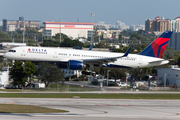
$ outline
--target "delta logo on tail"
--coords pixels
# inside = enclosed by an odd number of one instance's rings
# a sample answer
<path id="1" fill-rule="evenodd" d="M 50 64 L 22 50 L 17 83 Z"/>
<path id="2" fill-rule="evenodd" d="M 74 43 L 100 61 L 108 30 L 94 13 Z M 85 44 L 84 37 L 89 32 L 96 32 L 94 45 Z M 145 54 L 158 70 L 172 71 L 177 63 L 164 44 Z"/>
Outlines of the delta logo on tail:
<path id="1" fill-rule="evenodd" d="M 161 58 L 164 51 L 165 50 L 168 43 L 172 34 L 172 31 L 166 31 L 162 34 L 155 40 L 145 49 L 138 55 L 143 55 L 152 57 Z"/>

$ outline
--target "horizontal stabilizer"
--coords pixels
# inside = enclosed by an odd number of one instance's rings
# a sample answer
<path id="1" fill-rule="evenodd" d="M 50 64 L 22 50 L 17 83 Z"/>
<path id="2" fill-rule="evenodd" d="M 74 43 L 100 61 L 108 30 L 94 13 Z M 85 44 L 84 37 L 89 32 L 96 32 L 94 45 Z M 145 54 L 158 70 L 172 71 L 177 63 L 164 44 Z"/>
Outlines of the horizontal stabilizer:
<path id="1" fill-rule="evenodd" d="M 155 65 L 168 64 L 169 62 L 169 60 L 165 60 L 164 59 L 160 60 L 149 62 L 149 64 L 155 66 Z"/>

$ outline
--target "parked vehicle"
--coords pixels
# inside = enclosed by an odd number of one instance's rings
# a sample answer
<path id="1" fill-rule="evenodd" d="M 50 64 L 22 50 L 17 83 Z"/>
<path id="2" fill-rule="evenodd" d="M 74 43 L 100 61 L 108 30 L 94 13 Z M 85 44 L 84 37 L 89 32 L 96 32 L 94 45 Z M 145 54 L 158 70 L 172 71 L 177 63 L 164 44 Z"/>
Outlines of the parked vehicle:
<path id="1" fill-rule="evenodd" d="M 124 83 L 126 82 L 118 82 L 117 85 L 122 87 L 126 86 L 130 86 L 131 85 Z"/>
<path id="2" fill-rule="evenodd" d="M 45 84 L 43 83 L 33 83 L 32 86 L 32 88 L 45 88 Z"/>
<path id="3" fill-rule="evenodd" d="M 115 49 L 116 48 L 111 47 L 110 49 L 109 47 L 109 51 L 111 51 Z"/>

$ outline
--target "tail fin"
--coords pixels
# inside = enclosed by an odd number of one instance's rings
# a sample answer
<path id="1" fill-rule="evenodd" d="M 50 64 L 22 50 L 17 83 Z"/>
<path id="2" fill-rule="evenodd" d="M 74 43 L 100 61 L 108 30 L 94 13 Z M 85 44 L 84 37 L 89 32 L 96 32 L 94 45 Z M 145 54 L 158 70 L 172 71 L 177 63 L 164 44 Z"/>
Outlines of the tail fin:
<path id="1" fill-rule="evenodd" d="M 163 33 L 156 39 L 148 46 L 140 53 L 139 54 L 139 55 L 143 55 L 153 57 L 161 58 L 164 51 L 165 50 L 168 43 L 172 34 L 172 31 L 166 31 Z"/>

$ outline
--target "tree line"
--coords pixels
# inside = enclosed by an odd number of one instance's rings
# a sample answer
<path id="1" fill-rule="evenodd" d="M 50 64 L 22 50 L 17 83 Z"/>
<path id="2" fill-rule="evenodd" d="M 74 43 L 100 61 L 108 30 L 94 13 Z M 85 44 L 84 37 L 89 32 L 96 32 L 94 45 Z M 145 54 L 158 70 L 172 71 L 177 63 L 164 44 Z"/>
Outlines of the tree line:
<path id="1" fill-rule="evenodd" d="M 49 83 L 54 82 L 55 82 L 59 83 L 63 85 L 64 83 L 64 74 L 61 70 L 61 69 L 56 66 L 55 64 L 51 64 L 47 62 L 43 62 L 38 64 L 36 68 L 35 64 L 29 61 L 25 61 L 24 63 L 20 61 L 15 61 L 14 64 L 10 70 L 10 72 L 9 74 L 11 79 L 13 79 L 12 85 L 16 86 L 20 85 L 20 87 L 27 87 L 31 85 L 33 80 L 35 77 L 39 79 L 37 80 L 42 83 L 45 83 L 46 88 L 48 87 Z"/>

